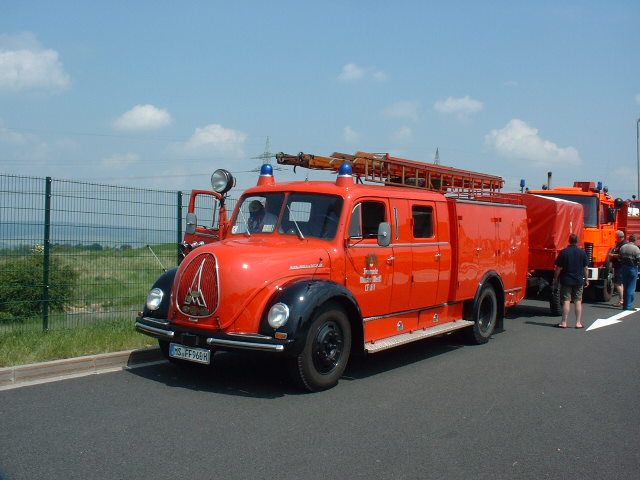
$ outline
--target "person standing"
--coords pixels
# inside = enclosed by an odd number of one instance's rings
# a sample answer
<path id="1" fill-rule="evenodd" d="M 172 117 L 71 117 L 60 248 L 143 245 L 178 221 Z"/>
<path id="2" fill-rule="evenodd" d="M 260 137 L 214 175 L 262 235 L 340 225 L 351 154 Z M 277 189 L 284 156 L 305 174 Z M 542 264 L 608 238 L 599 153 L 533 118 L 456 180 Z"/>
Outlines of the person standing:
<path id="1" fill-rule="evenodd" d="M 623 284 L 623 309 L 628 310 L 634 310 L 635 291 L 638 273 L 638 266 L 640 263 L 640 249 L 635 243 L 637 239 L 636 235 L 632 234 L 629 238 L 629 242 L 622 246 L 619 253 L 622 266 L 621 269 L 621 276 Z"/>
<path id="2" fill-rule="evenodd" d="M 623 306 L 623 294 L 624 290 L 621 275 L 622 266 L 619 252 L 621 246 L 627 243 L 624 237 L 624 231 L 618 230 L 616 234 L 617 243 L 611 251 L 610 256 L 614 273 L 613 276 L 613 281 L 615 289 L 618 293 L 619 297 L 618 306 Z"/>
<path id="3" fill-rule="evenodd" d="M 560 251 L 556 260 L 553 283 L 553 288 L 556 289 L 559 281 L 560 287 L 560 294 L 562 302 L 562 321 L 555 326 L 562 328 L 567 328 L 567 322 L 570 310 L 570 302 L 573 301 L 575 306 L 576 323 L 575 328 L 583 328 L 582 320 L 582 297 L 584 287 L 588 286 L 588 258 L 586 252 L 578 246 L 578 236 L 572 232 L 569 237 L 569 245 Z"/>

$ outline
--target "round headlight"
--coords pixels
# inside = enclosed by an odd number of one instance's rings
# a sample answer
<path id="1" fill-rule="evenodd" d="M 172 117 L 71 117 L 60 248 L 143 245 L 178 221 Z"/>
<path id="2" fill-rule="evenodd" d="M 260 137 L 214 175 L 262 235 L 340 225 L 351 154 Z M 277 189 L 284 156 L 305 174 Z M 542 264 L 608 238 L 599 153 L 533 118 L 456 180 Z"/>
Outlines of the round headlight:
<path id="1" fill-rule="evenodd" d="M 276 303 L 270 308 L 268 315 L 268 323 L 272 328 L 276 329 L 284 325 L 288 321 L 290 311 L 288 306 L 282 303 Z"/>
<path id="2" fill-rule="evenodd" d="M 214 191 L 218 193 L 223 194 L 230 190 L 235 184 L 235 179 L 229 171 L 222 169 L 218 169 L 212 174 L 211 179 L 211 184 Z"/>
<path id="3" fill-rule="evenodd" d="M 161 303 L 164 296 L 164 292 L 159 288 L 153 288 L 148 294 L 146 302 L 146 306 L 149 310 L 154 311 L 159 308 Z"/>

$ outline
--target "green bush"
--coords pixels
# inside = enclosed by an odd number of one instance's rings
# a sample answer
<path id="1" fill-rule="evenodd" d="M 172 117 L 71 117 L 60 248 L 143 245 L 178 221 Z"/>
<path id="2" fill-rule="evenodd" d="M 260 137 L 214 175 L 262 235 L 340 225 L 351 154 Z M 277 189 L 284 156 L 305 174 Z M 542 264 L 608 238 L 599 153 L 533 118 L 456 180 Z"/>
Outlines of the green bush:
<path id="1" fill-rule="evenodd" d="M 10 323 L 42 313 L 44 305 L 43 292 L 43 269 L 44 257 L 41 253 L 35 252 L 26 256 L 7 258 L 3 258 L 0 262 L 0 323 Z M 51 256 L 49 263 L 49 311 L 61 311 L 70 300 L 78 278 L 78 273 L 70 266 L 55 256 Z"/>

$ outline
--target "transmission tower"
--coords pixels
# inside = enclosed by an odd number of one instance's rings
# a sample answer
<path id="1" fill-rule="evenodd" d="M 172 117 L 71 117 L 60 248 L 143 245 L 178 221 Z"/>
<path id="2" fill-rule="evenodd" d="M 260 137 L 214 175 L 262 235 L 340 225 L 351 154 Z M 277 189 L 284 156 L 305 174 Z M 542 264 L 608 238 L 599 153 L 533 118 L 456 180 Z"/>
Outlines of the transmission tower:
<path id="1" fill-rule="evenodd" d="M 434 158 L 434 164 L 439 164 L 440 162 L 439 154 L 439 150 L 437 147 L 436 150 Z"/>
<path id="2" fill-rule="evenodd" d="M 268 135 L 266 138 L 265 148 L 264 152 L 260 155 L 250 158 L 255 159 L 261 160 L 260 165 L 251 171 L 260 171 L 262 165 L 267 164 L 271 165 L 271 159 L 276 157 L 271 151 L 271 147 L 270 138 Z M 277 165 L 272 167 L 275 170 L 280 170 L 283 168 Z"/>

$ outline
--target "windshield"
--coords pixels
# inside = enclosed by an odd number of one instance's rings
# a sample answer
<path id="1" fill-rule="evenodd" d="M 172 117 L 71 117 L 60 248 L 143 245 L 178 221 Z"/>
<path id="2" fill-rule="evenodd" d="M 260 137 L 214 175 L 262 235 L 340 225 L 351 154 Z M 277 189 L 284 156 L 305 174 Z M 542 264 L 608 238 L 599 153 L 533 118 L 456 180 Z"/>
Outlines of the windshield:
<path id="1" fill-rule="evenodd" d="M 575 195 L 569 194 L 547 193 L 535 193 L 538 195 L 548 197 L 554 197 L 578 203 L 583 206 L 584 214 L 584 227 L 598 227 L 598 200 L 596 196 Z"/>
<path id="2" fill-rule="evenodd" d="M 323 239 L 333 239 L 337 233 L 338 223 L 342 210 L 343 200 L 339 196 L 310 193 L 291 193 L 286 195 L 286 202 L 284 193 L 266 193 L 243 198 L 231 229 L 231 234 L 271 234 L 275 232 L 282 234 L 303 237 L 313 237 Z"/>

